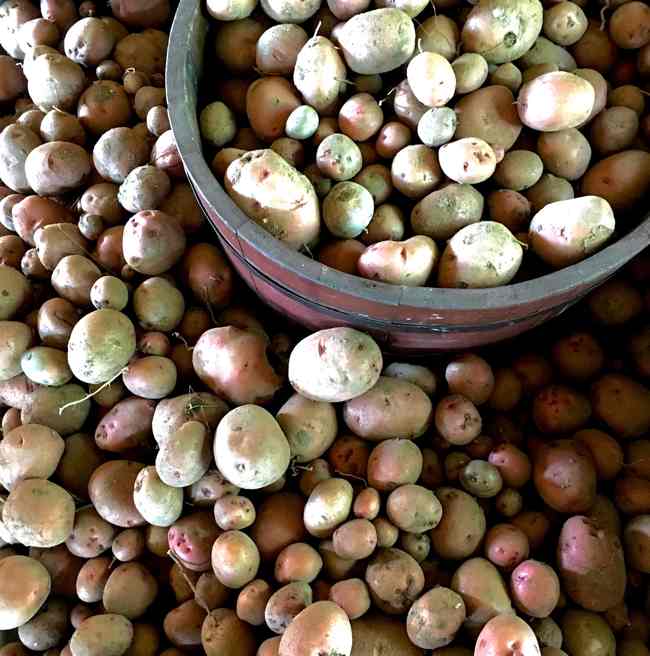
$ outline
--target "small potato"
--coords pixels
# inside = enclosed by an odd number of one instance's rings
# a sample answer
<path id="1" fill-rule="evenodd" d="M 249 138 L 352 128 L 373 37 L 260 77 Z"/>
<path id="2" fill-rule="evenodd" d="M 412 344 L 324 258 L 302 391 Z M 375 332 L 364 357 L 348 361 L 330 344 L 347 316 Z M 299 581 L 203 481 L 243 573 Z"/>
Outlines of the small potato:
<path id="1" fill-rule="evenodd" d="M 4 437 L 0 444 L 0 482 L 9 492 L 22 479 L 40 478 L 45 479 L 50 477 L 56 469 L 63 454 L 65 443 L 55 431 L 45 426 L 34 424 L 18 425 L 11 430 L 4 432 Z"/>
<path id="2" fill-rule="evenodd" d="M 341 134 L 332 134 L 324 139 L 319 145 L 316 154 L 316 162 L 321 172 L 337 181 L 349 180 L 358 174 L 362 167 L 362 160 L 361 153 L 357 145 L 348 136 Z"/>
<path id="3" fill-rule="evenodd" d="M 495 565 L 507 571 L 512 570 L 528 557 L 529 553 L 529 543 L 526 535 L 522 530 L 511 524 L 496 524 L 487 531 L 484 548 L 486 557 Z"/>
<path id="4" fill-rule="evenodd" d="M 544 163 L 538 154 L 525 150 L 512 150 L 506 154 L 501 162 L 497 165 L 494 175 L 494 179 L 496 183 L 508 189 L 518 191 L 522 191 L 531 187 L 538 182 L 542 175 L 544 168 Z"/>
<path id="5" fill-rule="evenodd" d="M 122 656 L 127 650 L 133 639 L 133 626 L 127 618 L 119 614 L 105 613 L 107 614 L 95 615 L 83 621 L 73 634 L 70 640 L 70 651 L 73 656 L 96 656 L 100 654 L 107 656 Z"/>
<path id="6" fill-rule="evenodd" d="M 577 180 L 583 176 L 589 166 L 592 151 L 590 143 L 580 131 L 572 128 L 555 132 L 545 132 L 539 135 L 537 145 L 538 151 L 546 169 L 555 175 L 570 180 Z"/>
<path id="7" fill-rule="evenodd" d="M 242 489 L 258 489 L 271 484 L 283 476 L 289 465 L 290 455 L 289 444 L 280 426 L 269 412 L 260 407 L 248 404 L 241 406 L 229 412 L 219 423 L 215 436 L 214 453 L 217 466 L 227 479 Z"/>
<path id="8" fill-rule="evenodd" d="M 583 10 L 579 5 L 566 0 L 553 5 L 544 11 L 543 29 L 546 36 L 555 43 L 561 46 L 569 46 L 574 44 L 581 39 L 588 27 L 588 20 Z"/>
<path id="9" fill-rule="evenodd" d="M 145 210 L 156 210 L 171 191 L 171 184 L 169 178 L 165 172 L 150 165 L 145 165 L 132 170 L 121 185 L 118 192 L 118 199 L 121 205 L 129 212 L 134 214 Z"/>
<path id="10" fill-rule="evenodd" d="M 397 87 L 393 96 L 393 107 L 395 112 L 401 123 L 393 122 L 416 131 L 419 121 L 428 109 L 426 105 L 423 104 L 416 98 L 411 89 L 407 79 L 404 79 Z M 407 132 L 400 128 L 398 132 L 402 135 L 398 144 L 402 148 L 410 142 L 410 130 Z M 397 152 L 400 148 L 393 146 L 390 151 Z M 384 131 L 383 127 L 380 133 L 380 138 Z"/>
<path id="11" fill-rule="evenodd" d="M 494 388 L 494 376 L 489 363 L 479 356 L 471 353 L 466 353 L 455 358 L 446 366 L 445 375 L 450 394 L 461 394 L 477 405 L 485 403 L 491 395 Z"/>
<path id="12" fill-rule="evenodd" d="M 445 175 L 456 182 L 474 184 L 485 181 L 494 173 L 496 165 L 496 156 L 490 145 L 481 139 L 473 138 L 465 138 L 443 145 L 438 152 L 440 166 Z"/>
<path id="13" fill-rule="evenodd" d="M 252 503 L 248 498 L 236 495 L 227 495 L 216 500 L 214 507 L 215 520 L 218 526 L 223 530 L 243 530 L 255 522 L 255 509 Z"/>
<path id="14" fill-rule="evenodd" d="M 369 245 L 384 241 L 400 241 L 404 236 L 405 229 L 403 213 L 397 206 L 390 204 L 384 204 L 376 207 L 372 218 L 365 231 L 360 237 L 361 240 L 364 244 Z"/>
<path id="15" fill-rule="evenodd" d="M 77 115 L 80 123 L 87 132 L 96 137 L 101 135 L 114 128 L 118 128 L 129 123 L 131 115 L 131 103 L 122 85 L 112 81 L 105 80 L 93 83 L 81 96 L 77 110 Z"/>
<path id="16" fill-rule="evenodd" d="M 510 582 L 511 595 L 516 606 L 519 610 L 527 615 L 538 618 L 546 618 L 552 613 L 558 603 L 560 595 L 560 583 L 557 575 L 550 565 L 534 560 L 526 560 L 518 565 L 512 572 Z"/>
<path id="17" fill-rule="evenodd" d="M 59 195 L 78 188 L 82 185 L 91 172 L 91 166 L 90 159 L 86 151 L 79 145 L 61 141 L 55 141 L 38 146 L 31 151 L 25 161 L 25 172 L 29 186 L 40 196 Z"/>
<path id="18" fill-rule="evenodd" d="M 309 139 L 315 134 L 319 124 L 319 117 L 317 112 L 310 105 L 301 105 L 291 112 L 287 119 L 285 126 L 285 132 L 288 137 L 300 140 Z M 292 25 L 291 27 L 297 27 Z"/>
<path id="19" fill-rule="evenodd" d="M 552 66 L 554 70 L 567 71 L 574 71 L 576 68 L 576 61 L 572 55 L 564 48 L 559 46 L 543 36 L 539 36 L 536 40 L 532 48 L 521 58 L 520 63 L 524 72 L 524 77 L 526 71 L 537 66 Z"/>
<path id="20" fill-rule="evenodd" d="M 67 491 L 55 484 L 43 479 L 29 479 L 18 482 L 14 485 L 2 508 L 2 520 L 6 528 L 15 539 L 25 546 L 48 548 L 64 543 L 72 531 L 74 519 L 74 501 Z"/>
<path id="21" fill-rule="evenodd" d="M 460 471 L 459 480 L 464 489 L 479 498 L 490 498 L 496 496 L 501 490 L 503 483 L 498 469 L 486 461 L 476 459 L 468 462 Z"/>
<path id="22" fill-rule="evenodd" d="M 237 597 L 236 608 L 237 616 L 242 620 L 254 626 L 262 626 L 265 622 L 265 609 L 268 601 L 272 594 L 272 590 L 268 583 L 261 579 L 256 579 L 242 588 Z"/>
<path id="23" fill-rule="evenodd" d="M 344 103 L 339 111 L 338 118 L 338 122 L 342 133 L 346 135 L 355 141 L 365 141 L 373 137 L 383 124 L 383 111 L 374 98 L 368 93 L 359 93 L 352 96 Z"/>
<path id="24" fill-rule="evenodd" d="M 429 278 L 436 262 L 438 253 L 436 244 L 431 238 L 423 235 L 417 235 L 405 241 L 381 241 L 370 245 L 361 255 L 357 264 L 359 274 L 366 278 L 379 280 L 386 283 L 413 286 L 423 286 Z"/>
<path id="25" fill-rule="evenodd" d="M 542 208 L 532 219 L 529 230 L 529 241 L 534 252 L 547 263 L 555 268 L 561 268 L 579 261 L 600 248 L 611 236 L 616 225 L 612 208 L 607 201 L 596 196 L 584 196 L 580 198 L 551 203 Z"/>
<path id="26" fill-rule="evenodd" d="M 428 107 L 444 107 L 454 95 L 457 83 L 455 71 L 445 57 L 437 53 L 424 51 L 417 54 L 409 63 L 407 69 L 407 79 L 413 93 L 419 102 Z"/>
<path id="27" fill-rule="evenodd" d="M 142 469 L 138 474 L 134 482 L 133 499 L 135 507 L 150 525 L 165 527 L 170 526 L 179 519 L 182 511 L 183 501 L 183 494 L 182 489 L 166 485 L 160 478 L 155 467 L 150 466 Z"/>
<path id="28" fill-rule="evenodd" d="M 370 222 L 374 211 L 374 204 L 373 199 L 369 191 L 359 184 L 351 181 L 337 183 L 324 199 L 322 209 L 324 221 L 329 231 L 335 236 L 346 239 L 351 239 L 359 236 Z"/>
<path id="29" fill-rule="evenodd" d="M 365 519 L 374 520 L 379 513 L 380 507 L 380 499 L 379 494 L 375 488 L 363 488 L 365 489 L 358 493 L 354 500 L 353 507 L 353 512 L 356 517 Z M 386 440 L 381 444 L 386 444 Z"/>
<path id="30" fill-rule="evenodd" d="M 445 487 L 436 489 L 436 495 L 442 506 L 442 518 L 440 522 L 431 532 L 432 545 L 438 555 L 444 559 L 453 560 L 462 560 L 470 556 L 475 552 L 482 540 L 486 530 L 486 521 L 484 512 L 475 499 L 464 491 L 449 487 Z M 459 521 L 459 517 L 464 518 Z"/>
<path id="31" fill-rule="evenodd" d="M 594 87 L 587 81 L 571 73 L 561 71 L 544 74 L 523 85 L 517 99 L 517 109 L 522 122 L 528 127 L 544 132 L 561 130 L 578 127 L 590 116 L 595 100 L 595 94 Z"/>
<path id="32" fill-rule="evenodd" d="M 310 583 L 317 577 L 323 565 L 323 560 L 316 550 L 312 547 L 304 543 L 294 543 L 286 547 L 279 553 L 275 562 L 274 574 L 277 581 L 281 583 L 288 583 L 296 581 L 300 581 Z"/>
<path id="33" fill-rule="evenodd" d="M 504 583 L 497 569 L 488 561 L 482 558 L 473 558 L 464 562 L 453 575 L 450 587 L 461 596 L 465 604 L 467 616 L 463 625 L 471 634 L 477 634 L 492 618 L 502 614 L 509 615 L 514 614 Z"/>
<path id="34" fill-rule="evenodd" d="M 412 557 L 405 552 L 394 548 L 378 550 L 366 568 L 365 579 L 368 586 L 372 600 L 379 609 L 388 614 L 403 614 L 419 596 L 424 587 L 424 575 L 420 566 Z"/>
<path id="35" fill-rule="evenodd" d="M 103 276 L 97 279 L 91 288 L 90 293 L 90 298 L 92 303 L 96 309 L 110 309 L 120 311 L 124 309 L 128 303 L 129 297 L 128 289 L 123 281 L 113 276 Z"/>
<path id="36" fill-rule="evenodd" d="M 111 572 L 104 588 L 102 600 L 103 606 L 108 613 L 117 613 L 131 620 L 141 617 L 156 598 L 158 591 L 158 585 L 155 579 L 147 569 L 139 563 L 132 562 L 119 565 Z"/>
<path id="37" fill-rule="evenodd" d="M 0 84 L 0 102 L 11 102 L 24 93 L 27 85 L 26 79 L 21 69 L 15 61 L 10 57 L 3 54 L 0 58 L 0 70 L 2 82 Z"/>
<path id="38" fill-rule="evenodd" d="M 33 236 L 33 240 L 36 247 L 39 259 L 46 269 L 53 271 L 64 257 L 71 255 L 81 256 L 87 254 L 88 243 L 74 224 L 68 223 L 53 223 L 36 229 Z"/>
<path id="39" fill-rule="evenodd" d="M 361 437 L 371 441 L 379 441 L 393 437 L 414 438 L 418 437 L 426 431 L 432 419 L 432 405 L 430 400 L 420 388 L 408 381 L 385 377 L 380 377 L 375 386 L 365 393 L 346 403 L 343 412 L 343 417 L 348 428 Z M 384 402 L 390 398 L 390 405 Z"/>
<path id="40" fill-rule="evenodd" d="M 268 628 L 278 634 L 283 634 L 294 618 L 303 610 L 312 603 L 312 591 L 309 585 L 303 582 L 295 582 L 284 586 L 271 595 L 266 605 L 265 612 L 265 622 Z"/>
<path id="41" fill-rule="evenodd" d="M 488 63 L 482 56 L 476 53 L 465 53 L 452 62 L 452 67 L 456 80 L 456 93 L 461 94 L 466 94 L 474 91 L 480 88 L 484 83 L 488 76 Z"/>
<path id="42" fill-rule="evenodd" d="M 634 110 L 640 116 L 642 116 L 645 108 L 645 99 L 640 88 L 633 85 L 623 85 L 610 90 L 607 97 L 607 105 L 615 107 L 627 107 Z"/>
<path id="43" fill-rule="evenodd" d="M 517 446 L 507 443 L 502 443 L 493 449 L 490 453 L 488 458 L 489 462 L 497 468 L 503 479 L 506 485 L 517 488 L 522 487 L 530 480 L 532 469 L 531 463 L 527 454 L 520 450 Z"/>
<path id="44" fill-rule="evenodd" d="M 124 460 L 113 460 L 100 465 L 93 473 L 88 484 L 88 494 L 97 512 L 102 518 L 116 526 L 127 528 L 145 523 L 133 502 L 133 490 L 135 481 L 140 471 L 144 466 L 140 463 Z"/>
<path id="45" fill-rule="evenodd" d="M 86 143 L 86 134 L 83 126 L 77 117 L 57 109 L 51 109 L 44 117 L 39 126 L 40 135 L 45 142 L 70 142 L 82 146 Z"/>
<path id="46" fill-rule="evenodd" d="M 377 536 L 375 527 L 369 520 L 363 519 L 353 519 L 339 526 L 334 532 L 332 539 L 334 550 L 338 557 L 351 560 L 361 560 L 370 556 L 374 551 L 377 545 Z"/>
<path id="47" fill-rule="evenodd" d="M 318 401 L 337 402 L 347 401 L 363 394 L 375 385 L 381 373 L 382 361 L 380 349 L 372 338 L 356 330 L 348 328 L 335 328 L 319 331 L 304 339 L 296 345 L 291 353 L 289 364 L 289 379 L 295 390 L 307 398 Z M 351 370 L 355 371 L 354 381 L 346 373 Z"/>
<path id="48" fill-rule="evenodd" d="M 473 403 L 465 397 L 459 394 L 453 394 L 445 397 L 439 401 L 435 409 L 435 425 L 438 432 L 448 443 L 461 445 L 468 444 L 480 434 L 482 426 L 481 417 Z"/>
<path id="49" fill-rule="evenodd" d="M 331 588 L 329 592 L 329 599 L 335 603 L 343 609 L 351 620 L 359 618 L 369 610 L 371 602 L 367 586 L 361 579 L 355 578 L 336 582 Z"/>
<path id="50" fill-rule="evenodd" d="M 648 7 L 644 2 L 636 1 L 623 6 L 618 7 L 612 15 L 609 24 L 609 34 L 616 45 L 623 49 L 636 49 L 641 48 L 650 42 L 650 12 Z"/>
<path id="51" fill-rule="evenodd" d="M 257 573 L 260 562 L 260 557 L 257 547 L 248 535 L 240 531 L 227 531 L 217 538 L 212 549 L 212 567 L 218 580 L 227 587 L 236 589 L 241 588 L 254 579 Z"/>
<path id="52" fill-rule="evenodd" d="M 360 241 L 353 239 L 333 241 L 321 248 L 318 254 L 318 261 L 328 267 L 353 275 L 357 275 L 357 264 L 360 256 L 365 250 L 365 245 Z"/>
<path id="53" fill-rule="evenodd" d="M 388 517 L 392 523 L 402 530 L 411 533 L 423 533 L 434 528 L 439 524 L 442 516 L 442 506 L 433 492 L 419 485 L 403 485 L 391 492 L 387 500 L 386 510 Z"/>
<path id="54" fill-rule="evenodd" d="M 568 519 L 562 527 L 557 548 L 558 567 L 564 590 L 573 601 L 587 610 L 601 612 L 614 606 L 623 600 L 626 581 L 626 570 L 622 544 L 616 535 L 605 530 L 584 516 L 577 515 Z"/>
<path id="55" fill-rule="evenodd" d="M 356 73 L 368 75 L 379 74 L 394 70 L 408 61 L 415 49 L 416 40 L 415 29 L 409 15 L 399 9 L 391 8 L 382 8 L 362 13 L 352 17 L 345 24 L 339 37 L 339 42 L 348 67 Z"/>
<path id="56" fill-rule="evenodd" d="M 133 394 L 148 399 L 161 399 L 166 397 L 175 389 L 177 378 L 176 366 L 169 358 L 157 356 L 148 356 L 137 360 L 128 366 L 127 371 L 123 373 L 123 381 L 126 388 Z"/>
<path id="57" fill-rule="evenodd" d="M 564 639 L 563 646 L 569 653 L 579 656 L 587 656 L 587 654 L 597 654 L 603 656 L 616 653 L 616 639 L 613 632 L 603 617 L 595 613 L 575 608 L 571 608 L 563 614 L 561 624 Z"/>
<path id="58" fill-rule="evenodd" d="M 168 535 L 169 548 L 182 566 L 194 572 L 204 572 L 211 570 L 211 551 L 217 537 L 222 534 L 221 530 L 216 526 L 212 512 L 199 511 L 183 517 L 177 521 L 169 528 Z"/>
<path id="59" fill-rule="evenodd" d="M 523 620 L 511 614 L 501 614 L 491 619 L 482 629 L 477 639 L 476 656 L 495 656 L 507 653 L 513 640 L 517 642 L 522 655 L 533 656 L 541 652 L 536 636 L 530 626 Z"/>
<path id="60" fill-rule="evenodd" d="M 352 505 L 353 493 L 352 487 L 346 480 L 339 478 L 330 478 L 317 484 L 309 496 L 303 512 L 304 525 L 308 532 L 315 537 L 324 538 L 330 537 L 334 531 L 348 516 Z"/>

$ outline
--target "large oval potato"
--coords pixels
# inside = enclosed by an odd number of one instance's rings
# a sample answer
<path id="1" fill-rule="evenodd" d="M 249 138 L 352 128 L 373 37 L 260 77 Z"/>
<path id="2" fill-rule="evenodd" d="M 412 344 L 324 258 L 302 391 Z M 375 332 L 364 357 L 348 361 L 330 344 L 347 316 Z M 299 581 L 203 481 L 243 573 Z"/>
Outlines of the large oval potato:
<path id="1" fill-rule="evenodd" d="M 407 381 L 382 376 L 370 390 L 346 403 L 343 410 L 343 418 L 349 429 L 364 439 L 372 441 L 394 438 L 417 438 L 425 432 L 432 420 L 432 404 L 430 398 L 416 385 Z"/>
<path id="2" fill-rule="evenodd" d="M 338 402 L 347 401 L 363 394 L 373 387 L 379 379 L 383 365 L 382 354 L 376 342 L 369 336 L 355 329 L 342 327 L 318 331 L 300 341 L 291 352 L 289 363 L 289 380 L 294 389 L 304 396 L 315 401 Z M 354 377 L 349 375 L 354 370 Z"/>

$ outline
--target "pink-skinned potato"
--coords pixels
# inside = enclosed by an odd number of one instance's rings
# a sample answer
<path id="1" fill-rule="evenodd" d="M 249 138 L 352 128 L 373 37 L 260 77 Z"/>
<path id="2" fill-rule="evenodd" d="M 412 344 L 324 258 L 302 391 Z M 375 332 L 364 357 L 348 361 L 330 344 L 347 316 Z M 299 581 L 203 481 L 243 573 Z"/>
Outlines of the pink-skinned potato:
<path id="1" fill-rule="evenodd" d="M 517 654 L 524 656 L 539 656 L 541 652 L 538 640 L 532 628 L 523 620 L 515 615 L 503 614 L 493 618 L 484 626 L 478 637 L 474 652 L 475 656 L 506 656 L 512 653 L 513 645 L 517 644 Z"/>
<path id="2" fill-rule="evenodd" d="M 130 397 L 119 402 L 100 420 L 95 431 L 95 440 L 99 448 L 103 450 L 117 453 L 145 445 L 151 434 L 152 420 L 156 406 L 156 401 L 135 397 Z"/>
<path id="3" fill-rule="evenodd" d="M 314 245 L 318 238 L 320 230 L 320 214 L 318 198 L 310 181 L 271 149 L 252 150 L 231 163 L 226 171 L 225 184 L 226 190 L 233 200 L 248 216 L 271 234 L 295 250 Z"/>
<path id="4" fill-rule="evenodd" d="M 619 537 L 585 516 L 575 515 L 567 520 L 562 527 L 557 548 L 558 569 L 564 590 L 573 602 L 585 609 L 597 612 L 605 611 L 622 602 L 626 585 L 626 569 L 623 549 Z"/>
<path id="5" fill-rule="evenodd" d="M 193 350 L 192 361 L 195 373 L 215 394 L 234 404 L 263 403 L 270 401 L 279 389 L 282 381 L 269 362 L 266 353 L 268 342 L 260 335 L 231 326 L 209 329 L 198 340 Z"/>

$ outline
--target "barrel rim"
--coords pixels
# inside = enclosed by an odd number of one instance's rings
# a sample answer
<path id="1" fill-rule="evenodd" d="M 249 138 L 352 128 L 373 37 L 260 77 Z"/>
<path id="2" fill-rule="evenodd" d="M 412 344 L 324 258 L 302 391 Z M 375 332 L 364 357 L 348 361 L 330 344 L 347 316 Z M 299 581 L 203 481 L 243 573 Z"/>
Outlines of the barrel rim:
<path id="1" fill-rule="evenodd" d="M 203 154 L 196 109 L 197 84 L 202 68 L 207 22 L 203 15 L 200 0 L 180 0 L 171 29 L 166 67 L 166 76 L 170 124 L 189 180 L 226 227 L 251 248 L 292 274 L 327 288 L 329 292 L 344 292 L 349 297 L 382 305 L 405 306 L 443 313 L 449 311 L 505 310 L 540 303 L 545 305 L 557 298 L 568 298 L 578 289 L 591 287 L 609 277 L 650 244 L 650 210 L 636 228 L 610 245 L 579 263 L 530 280 L 504 286 L 484 289 L 448 289 L 432 287 L 407 287 L 372 281 L 331 269 L 288 247 L 256 224 L 232 201 L 212 172 Z M 212 218 L 207 217 L 213 227 L 222 234 Z M 422 326 L 433 325 L 433 320 L 425 323 L 414 322 Z"/>

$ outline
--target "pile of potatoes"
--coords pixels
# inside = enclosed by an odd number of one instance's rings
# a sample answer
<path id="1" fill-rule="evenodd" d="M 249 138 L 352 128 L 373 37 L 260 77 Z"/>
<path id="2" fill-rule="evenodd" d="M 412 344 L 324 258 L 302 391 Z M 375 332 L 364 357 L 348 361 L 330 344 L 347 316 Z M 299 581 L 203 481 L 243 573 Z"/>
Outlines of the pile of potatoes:
<path id="1" fill-rule="evenodd" d="M 0 5 L 3 128 L 0 142 L 0 656 L 425 656 L 650 656 L 650 253 L 641 256 L 556 325 L 501 348 L 410 362 L 384 356 L 373 337 L 344 326 L 301 335 L 248 296 L 213 239 L 188 185 L 167 117 L 163 75 L 170 8 L 164 0 L 113 1 L 109 10 L 92 2 L 7 0 Z M 254 151 L 237 159 L 232 191 L 246 198 L 246 179 L 268 179 L 310 203 L 301 175 L 284 161 L 271 171 L 272 151 Z M 308 204 L 292 207 L 300 227 L 309 225 Z M 332 156 L 332 171 L 350 163 Z"/>
<path id="2" fill-rule="evenodd" d="M 206 11 L 215 20 L 204 66 L 211 73 L 204 86 L 208 104 L 199 109 L 200 128 L 212 170 L 236 205 L 250 218 L 287 245 L 338 271 L 390 284 L 452 288 L 488 288 L 529 279 L 580 262 L 638 223 L 650 186 L 650 116 L 645 108 L 650 78 L 650 6 L 641 0 L 416 0 L 206 0 Z"/>

